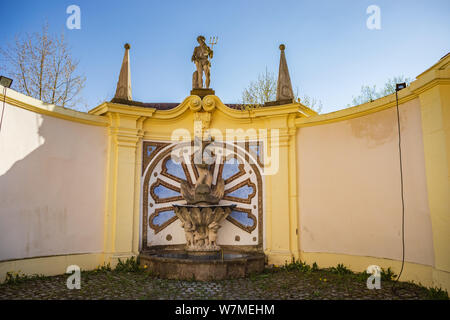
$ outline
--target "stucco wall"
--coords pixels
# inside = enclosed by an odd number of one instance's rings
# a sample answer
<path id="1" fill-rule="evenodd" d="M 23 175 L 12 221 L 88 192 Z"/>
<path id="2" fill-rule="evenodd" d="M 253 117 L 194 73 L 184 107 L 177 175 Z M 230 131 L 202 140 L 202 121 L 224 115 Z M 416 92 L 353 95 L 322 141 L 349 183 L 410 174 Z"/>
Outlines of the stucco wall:
<path id="1" fill-rule="evenodd" d="M 401 202 L 397 123 L 395 107 L 349 120 L 300 128 L 297 133 L 297 168 L 300 245 L 302 252 L 315 252 L 338 253 L 401 260 L 402 254 L 401 227 Z M 419 98 L 400 105 L 405 203 L 405 219 L 406 261 L 427 265 L 434 265 L 433 241 L 427 193 Z"/>
<path id="2" fill-rule="evenodd" d="M 0 136 L 0 261 L 32 257 L 79 253 L 88 253 L 103 252 L 103 238 L 107 136 L 106 128 L 79 123 L 37 113 L 11 105 L 6 105 Z"/>

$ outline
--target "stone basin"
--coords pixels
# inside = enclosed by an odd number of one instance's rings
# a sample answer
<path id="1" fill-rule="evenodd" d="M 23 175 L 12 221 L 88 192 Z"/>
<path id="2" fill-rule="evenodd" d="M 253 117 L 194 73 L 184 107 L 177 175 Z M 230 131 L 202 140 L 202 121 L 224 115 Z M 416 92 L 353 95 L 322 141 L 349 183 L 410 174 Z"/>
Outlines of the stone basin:
<path id="1" fill-rule="evenodd" d="M 234 252 L 230 251 L 215 253 L 208 255 L 190 255 L 187 251 L 181 250 L 177 251 L 173 250 L 158 252 L 143 252 L 140 256 L 140 265 L 147 265 L 147 270 L 160 277 L 168 279 L 189 280 L 205 281 L 238 278 L 245 277 L 252 273 L 262 272 L 264 270 L 265 256 L 263 253 L 255 252 Z"/>

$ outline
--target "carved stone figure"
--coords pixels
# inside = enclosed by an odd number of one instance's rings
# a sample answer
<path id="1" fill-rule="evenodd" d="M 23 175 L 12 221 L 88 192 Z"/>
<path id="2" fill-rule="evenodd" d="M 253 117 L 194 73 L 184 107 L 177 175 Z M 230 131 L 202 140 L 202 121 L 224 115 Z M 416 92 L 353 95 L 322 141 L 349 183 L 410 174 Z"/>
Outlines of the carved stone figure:
<path id="1" fill-rule="evenodd" d="M 201 248 L 202 247 L 206 245 L 207 245 L 208 236 L 207 235 L 202 233 L 198 231 L 195 231 L 194 234 L 194 241 L 196 246 Z"/>
<path id="2" fill-rule="evenodd" d="M 202 141 L 201 149 L 194 159 L 194 162 L 198 162 L 198 155 L 202 159 L 202 163 L 195 164 L 199 176 L 194 186 L 190 185 L 187 181 L 182 181 L 180 184 L 182 197 L 186 200 L 188 204 L 204 203 L 217 204 L 224 195 L 224 181 L 222 177 L 218 177 L 216 185 L 212 187 L 213 171 L 214 166 L 210 165 L 215 161 L 214 155 L 209 156 L 207 163 L 203 162 L 203 157 L 206 148 L 210 142 Z M 207 158 L 208 154 L 206 154 Z"/>
<path id="3" fill-rule="evenodd" d="M 230 214 L 235 205 L 218 205 L 224 194 L 224 182 L 222 177 L 218 177 L 215 187 L 212 185 L 213 179 L 212 165 L 216 157 L 211 152 L 209 156 L 203 157 L 205 150 L 212 141 L 201 141 L 201 147 L 199 151 L 201 162 L 199 163 L 194 162 L 198 175 L 195 185 L 183 180 L 180 184 L 182 197 L 187 201 L 187 205 L 173 205 L 175 213 L 182 223 L 186 236 L 186 249 L 189 251 L 217 251 L 221 248 L 217 244 L 217 232 L 220 227 L 220 223 Z"/>
<path id="4" fill-rule="evenodd" d="M 216 222 L 212 222 L 212 223 L 208 225 L 208 234 L 209 244 L 211 247 L 215 247 L 216 245 L 217 234 L 218 230 L 221 226 Z"/>
<path id="5" fill-rule="evenodd" d="M 197 39 L 199 46 L 195 47 L 191 60 L 196 64 L 196 70 L 193 75 L 193 89 L 199 88 L 203 88 L 203 72 L 205 75 L 205 88 L 209 88 L 210 82 L 210 71 L 211 63 L 209 59 L 212 59 L 213 55 L 213 51 L 205 42 L 205 36 L 198 36 Z"/>
<path id="6" fill-rule="evenodd" d="M 195 228 L 193 228 L 192 223 L 189 221 L 185 221 L 182 225 L 183 229 L 184 228 L 187 244 L 187 246 L 191 246 L 194 245 L 194 234 Z"/>

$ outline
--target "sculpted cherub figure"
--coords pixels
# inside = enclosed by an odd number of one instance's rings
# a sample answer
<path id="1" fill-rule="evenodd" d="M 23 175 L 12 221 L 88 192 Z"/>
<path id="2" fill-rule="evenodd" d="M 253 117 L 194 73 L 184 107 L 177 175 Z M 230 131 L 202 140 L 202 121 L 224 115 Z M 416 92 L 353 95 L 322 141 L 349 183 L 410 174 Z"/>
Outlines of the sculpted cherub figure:
<path id="1" fill-rule="evenodd" d="M 183 229 L 184 228 L 186 240 L 187 242 L 187 246 L 191 246 L 194 245 L 194 235 L 195 229 L 190 221 L 185 221 L 182 225 Z"/>
<path id="2" fill-rule="evenodd" d="M 208 234 L 209 244 L 211 247 L 215 247 L 217 244 L 216 242 L 217 238 L 217 234 L 218 230 L 221 226 L 216 222 L 212 222 L 212 223 L 208 225 Z"/>
<path id="3" fill-rule="evenodd" d="M 207 235 L 205 235 L 197 231 L 195 231 L 194 234 L 194 242 L 195 246 L 201 247 L 205 245 L 205 240 L 206 242 L 208 238 Z"/>

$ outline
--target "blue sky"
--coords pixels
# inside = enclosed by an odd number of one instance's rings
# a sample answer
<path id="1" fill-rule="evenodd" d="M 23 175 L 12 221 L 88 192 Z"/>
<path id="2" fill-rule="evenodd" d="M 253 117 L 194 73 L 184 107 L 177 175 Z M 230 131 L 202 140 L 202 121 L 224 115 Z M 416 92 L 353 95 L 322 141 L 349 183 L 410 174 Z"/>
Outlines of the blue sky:
<path id="1" fill-rule="evenodd" d="M 267 69 L 277 74 L 279 61 L 279 43 L 286 43 L 286 55 L 294 90 L 298 87 L 300 95 L 307 94 L 322 101 L 325 113 L 345 108 L 360 91 L 361 85 L 375 85 L 380 88 L 388 78 L 398 75 L 414 78 L 450 51 L 450 0 L 413 1 L 343 0 L 336 1 L 258 0 L 199 1 L 195 0 L 109 1 L 98 0 L 84 1 L 30 1 L 16 0 L 2 3 L 0 37 L 1 45 L 14 39 L 14 34 L 38 31 L 46 19 L 53 33 L 64 32 L 72 50 L 73 56 L 80 61 L 79 70 L 88 77 L 82 95 L 89 109 L 113 97 L 123 55 L 123 44 L 129 42 L 130 46 L 133 100 L 147 102 L 180 102 L 189 95 L 194 64 L 190 60 L 198 35 L 219 36 L 219 42 L 214 48 L 211 73 L 211 86 L 224 103 L 240 102 L 242 90 Z M 81 30 L 66 29 L 66 7 L 76 3 L 81 9 Z M 381 11 L 381 30 L 370 30 L 366 27 L 367 7 L 373 4 L 379 6 Z"/>

